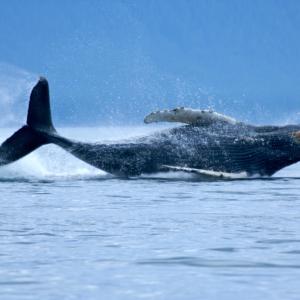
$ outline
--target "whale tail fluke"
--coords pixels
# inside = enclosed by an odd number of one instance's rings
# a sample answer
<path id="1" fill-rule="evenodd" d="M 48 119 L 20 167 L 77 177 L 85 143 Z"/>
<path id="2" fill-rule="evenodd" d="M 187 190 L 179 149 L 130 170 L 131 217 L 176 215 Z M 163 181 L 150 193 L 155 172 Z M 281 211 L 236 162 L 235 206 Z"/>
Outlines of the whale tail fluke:
<path id="1" fill-rule="evenodd" d="M 50 105 L 49 88 L 47 80 L 42 76 L 32 90 L 30 97 L 27 119 L 27 124 L 17 131 L 0 146 L 0 166 L 13 162 L 25 156 L 34 150 L 43 145 L 50 143 L 50 139 L 51 135 L 55 135 L 56 131 L 53 125 L 51 115 Z"/>
<path id="2" fill-rule="evenodd" d="M 56 132 L 52 122 L 50 103 L 49 88 L 48 82 L 44 77 L 40 77 L 39 81 L 34 87 L 31 92 L 27 118 L 27 125 L 31 128 L 35 130 L 43 132 L 50 133 Z"/>

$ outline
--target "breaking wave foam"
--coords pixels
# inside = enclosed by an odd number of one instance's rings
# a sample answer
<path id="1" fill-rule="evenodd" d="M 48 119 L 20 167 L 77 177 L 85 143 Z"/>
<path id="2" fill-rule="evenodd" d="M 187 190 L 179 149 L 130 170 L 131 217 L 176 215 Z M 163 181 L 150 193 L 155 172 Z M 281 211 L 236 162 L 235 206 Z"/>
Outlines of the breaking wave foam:
<path id="1" fill-rule="evenodd" d="M 39 149 L 18 161 L 9 165 L 0 168 L 0 178 L 5 179 L 19 179 L 23 178 L 30 179 L 53 179 L 57 178 L 72 179 L 85 179 L 104 176 L 107 176 L 106 173 L 91 166 L 73 157 L 63 150 L 53 145 L 48 145 Z"/>

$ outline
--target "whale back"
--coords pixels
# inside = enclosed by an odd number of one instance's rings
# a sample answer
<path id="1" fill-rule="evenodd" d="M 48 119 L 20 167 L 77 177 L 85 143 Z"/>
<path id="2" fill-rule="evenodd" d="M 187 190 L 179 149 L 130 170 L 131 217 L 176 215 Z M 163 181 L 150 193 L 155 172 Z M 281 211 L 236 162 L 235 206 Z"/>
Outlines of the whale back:
<path id="1" fill-rule="evenodd" d="M 294 133 L 300 130 L 300 126 L 295 125 L 289 126 L 254 126 L 242 124 L 233 125 L 216 124 L 205 128 L 196 126 L 182 126 L 171 130 L 172 136 L 171 140 L 173 145 L 170 149 L 174 155 L 180 153 L 178 161 L 181 166 L 187 166 L 193 168 L 235 173 L 245 171 L 250 175 L 256 174 L 263 175 L 271 175 L 282 168 L 300 160 L 300 145 L 294 137 Z"/>

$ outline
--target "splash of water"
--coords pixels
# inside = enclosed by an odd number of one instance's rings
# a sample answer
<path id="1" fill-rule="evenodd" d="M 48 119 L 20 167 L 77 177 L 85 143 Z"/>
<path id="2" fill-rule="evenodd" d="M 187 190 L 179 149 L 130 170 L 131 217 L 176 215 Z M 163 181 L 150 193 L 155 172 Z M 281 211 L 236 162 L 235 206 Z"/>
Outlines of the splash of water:
<path id="1" fill-rule="evenodd" d="M 20 179 L 35 180 L 72 179 L 86 179 L 107 176 L 106 173 L 88 165 L 72 156 L 63 150 L 53 145 L 48 145 L 41 148 L 18 161 L 12 164 L 0 168 L 0 178 L 3 180 L 16 180 Z"/>
<path id="2" fill-rule="evenodd" d="M 20 68 L 4 63 L 0 63 L 0 109 L 1 113 L 0 124 L 1 127 L 20 125 L 23 121 L 26 116 L 27 105 L 30 91 L 32 87 L 37 80 L 38 76 Z"/>

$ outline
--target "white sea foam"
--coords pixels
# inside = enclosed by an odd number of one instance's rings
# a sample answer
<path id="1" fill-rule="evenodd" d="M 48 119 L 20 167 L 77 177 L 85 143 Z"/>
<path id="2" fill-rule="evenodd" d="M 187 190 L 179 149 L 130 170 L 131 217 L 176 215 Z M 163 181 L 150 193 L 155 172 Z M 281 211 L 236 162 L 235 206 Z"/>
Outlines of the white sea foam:
<path id="1" fill-rule="evenodd" d="M 12 178 L 17 179 L 17 178 L 54 179 L 60 177 L 73 179 L 76 178 L 81 179 L 99 176 L 105 176 L 106 173 L 91 166 L 73 157 L 63 150 L 53 145 L 48 145 L 39 149 L 16 162 L 0 168 L 0 177 L 10 179 Z"/>

